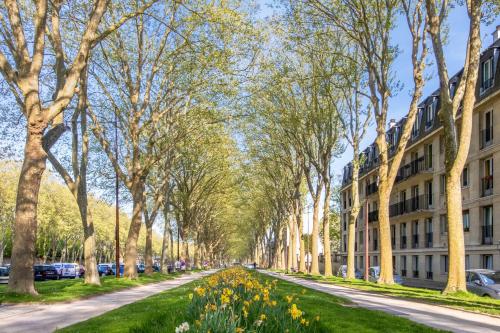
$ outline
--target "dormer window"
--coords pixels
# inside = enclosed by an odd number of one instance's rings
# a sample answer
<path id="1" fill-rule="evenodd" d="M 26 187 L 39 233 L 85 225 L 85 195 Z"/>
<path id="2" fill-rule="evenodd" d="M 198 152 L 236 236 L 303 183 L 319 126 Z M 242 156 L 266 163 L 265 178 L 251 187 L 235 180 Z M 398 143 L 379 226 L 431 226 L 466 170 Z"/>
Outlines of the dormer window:
<path id="1" fill-rule="evenodd" d="M 450 83 L 449 87 L 450 93 L 450 97 L 453 98 L 454 98 L 456 90 L 456 87 L 457 83 L 455 82 L 451 82 L 453 83 Z"/>
<path id="2" fill-rule="evenodd" d="M 420 107 L 417 112 L 416 118 L 412 129 L 412 137 L 414 138 L 418 136 L 420 129 L 420 125 L 422 113 L 422 109 Z"/>
<path id="3" fill-rule="evenodd" d="M 493 86 L 493 59 L 494 58 L 490 57 L 481 64 L 481 93 L 485 92 L 487 90 Z"/>
<path id="4" fill-rule="evenodd" d="M 426 109 L 426 123 L 425 128 L 428 129 L 432 127 L 434 120 L 435 113 L 434 108 L 434 103 L 432 103 L 428 105 Z"/>

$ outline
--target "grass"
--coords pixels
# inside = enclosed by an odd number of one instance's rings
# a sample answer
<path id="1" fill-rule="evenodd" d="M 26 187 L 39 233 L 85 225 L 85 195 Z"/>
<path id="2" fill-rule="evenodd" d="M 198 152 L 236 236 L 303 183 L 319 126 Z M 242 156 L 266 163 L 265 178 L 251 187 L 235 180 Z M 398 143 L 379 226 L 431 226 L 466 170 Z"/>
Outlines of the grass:
<path id="1" fill-rule="evenodd" d="M 196 281 L 122 307 L 99 316 L 63 329 L 56 332 L 74 333 L 95 332 L 100 331 L 110 333 L 115 332 L 148 333 L 173 332 L 177 326 L 187 319 L 186 312 L 189 302 L 188 295 L 198 283 Z M 322 331 L 331 332 L 423 332 L 443 332 L 412 322 L 407 319 L 394 316 L 381 312 L 354 307 L 350 307 L 350 303 L 344 299 L 302 287 L 279 279 L 276 291 L 281 298 L 293 294 L 299 295 L 298 305 L 300 309 L 315 316 L 319 315 L 321 319 Z M 257 273 L 261 279 L 271 279 L 273 278 Z M 307 290 L 305 294 L 301 293 L 303 289 Z"/>
<path id="2" fill-rule="evenodd" d="M 413 300 L 428 303 L 447 306 L 463 310 L 492 315 L 500 316 L 500 300 L 480 296 L 470 293 L 443 294 L 439 291 L 422 288 L 417 288 L 398 285 L 381 285 L 371 282 L 366 282 L 363 280 L 347 280 L 340 277 L 332 277 L 326 278 L 322 276 L 298 274 L 288 274 L 288 275 L 316 281 L 324 283 L 328 283 L 385 295 Z"/>
<path id="3" fill-rule="evenodd" d="M 122 278 L 117 279 L 113 276 L 109 276 L 101 278 L 101 286 L 87 285 L 83 283 L 83 279 L 69 279 L 35 282 L 35 287 L 39 294 L 38 296 L 23 295 L 7 292 L 7 285 L 0 285 L 0 303 L 20 303 L 33 302 L 50 303 L 68 301 L 111 292 L 141 285 L 172 279 L 180 274 L 167 274 L 155 273 L 150 276 L 140 274 L 138 279 L 132 280 Z"/>

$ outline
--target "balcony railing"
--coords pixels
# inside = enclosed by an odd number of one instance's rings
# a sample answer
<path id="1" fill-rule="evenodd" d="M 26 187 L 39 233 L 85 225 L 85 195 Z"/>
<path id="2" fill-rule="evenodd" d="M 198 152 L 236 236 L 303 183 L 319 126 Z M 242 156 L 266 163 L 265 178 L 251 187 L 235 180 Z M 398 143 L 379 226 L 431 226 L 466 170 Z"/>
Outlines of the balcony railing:
<path id="1" fill-rule="evenodd" d="M 480 133 L 480 148 L 482 149 L 491 145 L 493 141 L 493 127 L 488 127 L 486 128 L 481 130 Z"/>
<path id="2" fill-rule="evenodd" d="M 430 248 L 434 247 L 433 246 L 433 234 L 432 232 L 428 232 L 426 233 L 425 242 L 425 247 Z"/>
<path id="3" fill-rule="evenodd" d="M 433 274 L 432 270 L 431 272 L 427 271 L 429 272 L 426 272 L 426 279 L 430 279 L 431 281 L 433 278 Z"/>
<path id="4" fill-rule="evenodd" d="M 377 192 L 378 190 L 378 186 L 376 182 L 366 185 L 366 196 L 370 195 Z"/>
<path id="5" fill-rule="evenodd" d="M 482 228 L 482 244 L 486 245 L 490 245 L 493 244 L 493 225 L 483 225 Z"/>
<path id="6" fill-rule="evenodd" d="M 368 213 L 368 222 L 374 222 L 378 221 L 378 210 L 374 210 L 374 211 Z"/>
<path id="7" fill-rule="evenodd" d="M 430 195 L 420 195 L 415 197 L 402 201 L 392 204 L 389 208 L 390 212 L 390 217 L 406 214 L 418 211 L 426 210 L 430 209 L 429 208 Z"/>
<path id="8" fill-rule="evenodd" d="M 425 162 L 425 158 L 426 157 L 422 156 L 414 160 L 407 164 L 399 168 L 396 178 L 395 182 L 399 182 L 405 180 L 410 177 L 417 174 L 428 170 L 428 169 Z"/>
<path id="9" fill-rule="evenodd" d="M 413 234 L 412 237 L 412 248 L 418 248 L 419 246 L 419 235 L 417 234 Z"/>
<path id="10" fill-rule="evenodd" d="M 414 278 L 418 278 L 419 276 L 419 271 L 417 270 L 413 270 L 413 276 Z"/>
<path id="11" fill-rule="evenodd" d="M 488 196 L 493 194 L 493 177 L 492 175 L 488 175 L 490 176 L 483 177 L 481 181 L 482 183 L 482 196 Z"/>
<path id="12" fill-rule="evenodd" d="M 405 236 L 401 236 L 400 239 L 400 249 L 406 249 L 407 245 L 407 237 Z"/>

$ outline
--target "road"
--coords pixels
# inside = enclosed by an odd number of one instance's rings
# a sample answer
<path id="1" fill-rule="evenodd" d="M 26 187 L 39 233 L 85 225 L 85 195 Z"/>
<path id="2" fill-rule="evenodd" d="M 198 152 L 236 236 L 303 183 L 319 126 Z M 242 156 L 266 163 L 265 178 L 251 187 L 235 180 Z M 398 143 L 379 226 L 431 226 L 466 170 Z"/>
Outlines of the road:
<path id="1" fill-rule="evenodd" d="M 216 271 L 212 270 L 181 276 L 172 280 L 155 283 L 97 296 L 86 299 L 68 302 L 51 304 L 28 304 L 0 305 L 0 333 L 42 332 L 46 333 L 95 317 L 112 310 L 137 301 L 161 292 L 167 290 L 180 286 L 215 272 Z"/>
<path id="2" fill-rule="evenodd" d="M 358 306 L 369 309 L 382 311 L 397 316 L 409 319 L 409 320 L 439 329 L 460 333 L 496 333 L 500 332 L 500 318 L 453 309 L 441 306 L 433 305 L 392 297 L 385 296 L 330 284 L 316 282 L 284 275 L 263 270 L 262 273 L 266 274 L 316 290 L 351 300 Z"/>

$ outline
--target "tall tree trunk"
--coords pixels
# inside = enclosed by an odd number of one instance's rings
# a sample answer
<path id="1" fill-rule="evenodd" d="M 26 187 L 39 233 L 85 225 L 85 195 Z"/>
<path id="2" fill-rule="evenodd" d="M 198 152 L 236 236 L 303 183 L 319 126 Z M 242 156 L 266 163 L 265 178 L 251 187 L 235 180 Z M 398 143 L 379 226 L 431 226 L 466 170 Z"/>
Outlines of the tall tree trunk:
<path id="1" fill-rule="evenodd" d="M 293 253 L 292 246 L 294 235 L 294 216 L 290 214 L 289 218 L 288 229 L 287 238 L 288 246 L 286 243 L 285 246 L 287 246 L 287 263 L 286 267 L 287 271 L 291 271 L 293 266 Z"/>
<path id="2" fill-rule="evenodd" d="M 0 242 L 0 266 L 3 266 L 4 254 L 5 247 L 4 242 L 2 239 Z"/>
<path id="3" fill-rule="evenodd" d="M 390 190 L 380 181 L 379 192 L 379 211 L 378 215 L 380 248 L 380 274 L 378 282 L 386 284 L 394 284 L 393 275 L 392 252 L 390 229 L 389 209 Z"/>
<path id="4" fill-rule="evenodd" d="M 351 195 L 352 205 L 351 210 L 349 215 L 348 232 L 347 257 L 347 264 L 346 279 L 355 279 L 355 265 L 354 261 L 355 255 L 355 229 L 356 221 L 358 217 L 360 209 L 359 192 L 359 151 L 357 147 L 357 144 L 353 144 L 354 148 L 353 147 L 354 152 L 353 167 L 351 189 Z M 364 213 L 368 215 L 368 211 Z M 369 232 L 366 229 L 365 232 Z"/>
<path id="5" fill-rule="evenodd" d="M 35 257 L 35 247 L 37 227 L 37 214 L 38 196 L 42 177 L 46 167 L 46 160 L 47 156 L 42 145 L 42 137 L 47 125 L 41 116 L 37 117 L 33 116 L 28 121 L 28 128 L 24 153 L 24 161 L 22 167 L 17 189 L 13 244 L 11 260 L 11 268 L 9 282 L 9 291 L 16 293 L 25 294 L 37 295 L 34 285 L 34 275 L 33 268 Z M 29 102 L 29 96 L 25 102 L 26 108 L 25 114 L 40 114 L 40 105 L 38 100 Z"/>
<path id="6" fill-rule="evenodd" d="M 320 275 L 319 268 L 319 248 L 318 244 L 319 236 L 319 203 L 321 195 L 322 189 L 320 189 L 317 194 L 313 199 L 313 222 L 311 240 L 311 272 L 309 272 L 313 275 Z"/>
<path id="7" fill-rule="evenodd" d="M 132 279 L 137 278 L 137 242 L 142 223 L 143 207 L 143 201 L 144 185 L 142 181 L 136 179 L 131 189 L 133 201 L 133 214 L 131 224 L 130 226 L 125 248 L 125 258 L 124 277 Z"/>
<path id="8" fill-rule="evenodd" d="M 161 272 L 163 273 L 167 273 L 168 271 L 167 267 L 168 265 L 168 258 L 167 260 L 168 254 L 167 255 L 168 247 L 169 225 L 168 213 L 167 209 L 164 209 L 164 226 L 162 244 L 161 259 L 160 257 Z"/>
<path id="9" fill-rule="evenodd" d="M 153 273 L 153 256 L 152 252 L 153 240 L 153 224 L 145 215 L 146 223 L 146 234 L 145 255 L 145 274 L 150 275 Z"/>
<path id="10" fill-rule="evenodd" d="M 295 216 L 297 223 L 297 235 L 299 242 L 299 265 L 298 270 L 302 273 L 306 273 L 307 271 L 305 260 L 305 255 L 306 251 L 305 246 L 305 242 L 303 236 L 303 215 L 302 217 L 303 212 L 300 197 L 295 198 Z"/>
<path id="11" fill-rule="evenodd" d="M 291 266 L 293 270 L 296 270 L 298 266 L 297 257 L 297 232 L 298 234 L 296 219 L 296 215 L 292 216 L 292 222 L 291 220 L 292 226 L 291 247 L 290 247 L 292 255 L 291 258 L 292 259 Z"/>
<path id="12" fill-rule="evenodd" d="M 323 209 L 323 229 L 324 261 L 324 265 L 325 271 L 324 273 L 325 277 L 331 277 L 332 275 L 331 249 L 330 242 L 330 197 L 331 191 L 330 180 L 326 178 L 325 185 L 325 193 Z"/>

